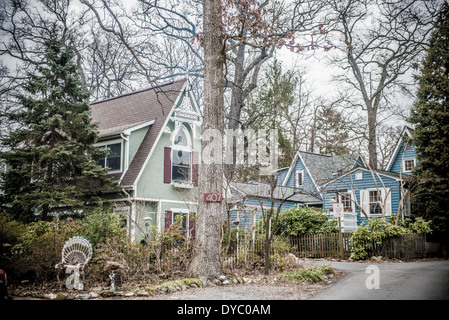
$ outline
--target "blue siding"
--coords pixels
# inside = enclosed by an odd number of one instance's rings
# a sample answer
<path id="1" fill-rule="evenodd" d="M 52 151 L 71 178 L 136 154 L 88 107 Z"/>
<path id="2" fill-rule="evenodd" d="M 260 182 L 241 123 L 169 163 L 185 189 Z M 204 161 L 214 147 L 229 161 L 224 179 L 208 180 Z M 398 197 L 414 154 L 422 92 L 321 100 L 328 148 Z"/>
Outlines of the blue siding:
<path id="1" fill-rule="evenodd" d="M 277 183 L 278 185 L 282 185 L 282 184 L 284 180 L 286 175 L 287 175 L 289 168 L 288 166 L 287 168 L 285 168 L 281 170 L 277 171 Z"/>
<path id="2" fill-rule="evenodd" d="M 355 174 L 359 169 L 351 173 L 352 177 L 352 188 L 349 173 L 326 185 L 323 195 L 323 209 L 328 210 L 334 207 L 331 198 L 335 198 L 335 193 L 327 193 L 326 190 L 331 190 L 346 189 L 350 192 L 354 191 L 358 204 L 361 205 L 360 196 L 360 191 L 373 188 L 377 188 L 372 175 L 370 171 L 361 170 L 363 173 L 363 179 L 359 180 L 355 180 Z M 390 188 L 391 198 L 391 211 L 395 216 L 398 212 L 398 209 L 401 196 L 400 195 L 400 184 L 396 179 L 387 176 L 381 175 L 382 182 L 376 174 L 375 178 L 379 188 L 383 188 L 383 184 L 386 188 Z M 358 226 L 366 221 L 365 215 L 354 205 L 355 211 L 357 214 Z M 333 217 L 331 213 L 331 218 Z"/>
<path id="3" fill-rule="evenodd" d="M 318 196 L 319 193 L 303 162 L 301 161 L 300 157 L 298 157 L 295 165 L 286 184 L 287 187 L 296 188 L 296 172 L 301 171 L 303 170 L 304 174 L 303 182 L 303 186 L 300 188 Z"/>
<path id="4" fill-rule="evenodd" d="M 355 162 L 353 168 L 358 167 L 356 166 L 362 167 L 366 167 L 366 166 L 361 156 L 359 156 Z"/>
<path id="5" fill-rule="evenodd" d="M 256 224 L 259 220 L 262 213 L 261 204 L 265 211 L 271 208 L 271 201 L 268 199 L 264 199 L 250 198 L 244 201 L 244 206 L 249 206 L 244 209 L 240 210 L 231 210 L 230 213 L 231 228 L 236 228 L 236 226 L 231 223 L 236 220 L 238 214 L 240 223 L 239 224 L 239 230 L 251 230 L 254 216 L 254 220 Z M 281 211 L 291 208 L 296 205 L 300 205 L 298 203 L 290 201 L 284 201 L 281 207 Z M 281 202 L 280 200 L 274 200 L 274 210 L 277 210 Z M 227 213 L 225 207 L 223 207 L 223 218 L 228 219 Z"/>
<path id="6" fill-rule="evenodd" d="M 416 163 L 417 163 L 416 151 L 414 146 L 410 147 L 409 147 L 407 151 L 405 151 L 405 146 L 406 145 L 402 144 L 395 158 L 391 167 L 390 171 L 396 173 L 401 173 L 401 171 L 405 174 L 412 174 L 409 172 L 403 172 L 404 168 L 402 166 L 402 161 L 405 159 L 415 159 Z"/>

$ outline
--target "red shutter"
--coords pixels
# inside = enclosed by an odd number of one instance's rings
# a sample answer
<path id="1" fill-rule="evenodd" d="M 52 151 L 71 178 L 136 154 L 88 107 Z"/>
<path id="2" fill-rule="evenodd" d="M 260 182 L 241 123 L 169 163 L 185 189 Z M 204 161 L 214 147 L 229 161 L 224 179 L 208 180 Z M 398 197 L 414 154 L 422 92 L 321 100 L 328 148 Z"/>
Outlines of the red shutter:
<path id="1" fill-rule="evenodd" d="M 172 211 L 165 211 L 165 225 L 164 230 L 165 230 L 169 229 L 173 221 L 173 218 Z"/>
<path id="2" fill-rule="evenodd" d="M 198 171 L 199 167 L 198 158 L 198 152 L 196 151 L 192 151 L 192 182 L 194 186 L 197 186 L 198 184 Z"/>
<path id="3" fill-rule="evenodd" d="M 192 212 L 189 215 L 189 237 L 190 239 L 194 239 L 195 237 L 195 232 L 196 214 Z"/>
<path id="4" fill-rule="evenodd" d="M 172 167 L 171 162 L 171 148 L 169 147 L 165 147 L 164 150 L 164 183 L 171 183 L 171 171 Z"/>

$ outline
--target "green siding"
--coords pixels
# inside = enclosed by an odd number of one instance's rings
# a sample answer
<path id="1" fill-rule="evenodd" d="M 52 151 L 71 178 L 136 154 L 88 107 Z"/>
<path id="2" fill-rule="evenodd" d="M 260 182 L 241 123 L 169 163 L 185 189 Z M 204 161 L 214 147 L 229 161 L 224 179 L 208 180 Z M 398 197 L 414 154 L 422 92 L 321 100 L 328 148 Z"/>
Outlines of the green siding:
<path id="1" fill-rule="evenodd" d="M 139 147 L 148 131 L 150 127 L 149 126 L 147 127 L 133 131 L 129 137 L 129 164 L 131 163 L 139 148 Z"/>

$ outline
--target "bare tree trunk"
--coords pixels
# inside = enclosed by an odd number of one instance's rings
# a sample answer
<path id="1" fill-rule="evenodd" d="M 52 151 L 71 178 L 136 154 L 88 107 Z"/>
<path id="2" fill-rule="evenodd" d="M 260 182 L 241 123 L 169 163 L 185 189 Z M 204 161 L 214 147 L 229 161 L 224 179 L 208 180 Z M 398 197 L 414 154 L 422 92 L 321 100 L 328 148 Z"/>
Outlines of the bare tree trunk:
<path id="1" fill-rule="evenodd" d="M 370 168 L 374 170 L 377 169 L 378 159 L 377 154 L 378 156 L 377 147 L 377 138 L 376 134 L 377 122 L 377 112 L 375 108 L 369 107 L 367 108 L 368 112 L 368 146 L 369 160 L 369 164 Z"/>
<path id="2" fill-rule="evenodd" d="M 208 192 L 222 192 L 223 176 L 223 168 L 222 163 L 204 163 L 204 156 L 199 168 L 199 197 L 198 202 L 196 242 L 194 252 L 194 256 L 189 266 L 188 275 L 206 279 L 221 275 L 220 250 L 222 209 L 222 202 L 204 202 L 202 195 Z M 204 56 L 205 60 L 204 71 L 204 114 L 202 132 L 212 129 L 222 134 L 224 130 L 223 70 L 225 54 L 222 39 L 222 26 L 221 17 L 222 11 L 221 0 L 204 1 L 203 7 L 204 17 Z M 202 144 L 203 155 L 205 150 L 211 142 L 203 139 Z"/>

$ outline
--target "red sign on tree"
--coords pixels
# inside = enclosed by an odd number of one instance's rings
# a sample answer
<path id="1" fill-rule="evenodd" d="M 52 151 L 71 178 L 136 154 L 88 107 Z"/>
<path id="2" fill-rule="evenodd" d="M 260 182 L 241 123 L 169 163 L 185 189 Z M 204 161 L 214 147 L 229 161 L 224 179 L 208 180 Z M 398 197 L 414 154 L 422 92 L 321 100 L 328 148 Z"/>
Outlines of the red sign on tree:
<path id="1" fill-rule="evenodd" d="M 222 194 L 220 193 L 205 193 L 204 196 L 204 202 L 221 202 L 222 200 Z"/>

